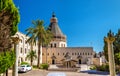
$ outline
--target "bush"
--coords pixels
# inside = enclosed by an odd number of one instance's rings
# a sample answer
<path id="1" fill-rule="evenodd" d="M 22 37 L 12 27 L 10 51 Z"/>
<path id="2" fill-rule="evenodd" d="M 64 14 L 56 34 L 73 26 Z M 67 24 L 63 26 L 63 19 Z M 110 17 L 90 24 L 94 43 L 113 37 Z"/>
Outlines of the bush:
<path id="1" fill-rule="evenodd" d="M 33 65 L 33 68 L 37 69 L 38 68 L 37 65 Z"/>
<path id="2" fill-rule="evenodd" d="M 3 73 L 14 64 L 16 57 L 15 59 L 15 55 L 14 51 L 8 51 L 0 53 L 0 74 Z"/>
<path id="3" fill-rule="evenodd" d="M 91 65 L 90 70 L 96 70 L 97 69 L 96 66 L 92 66 Z"/>
<path id="4" fill-rule="evenodd" d="M 47 70 L 49 66 L 48 64 L 41 64 L 40 67 L 40 69 L 46 69 Z"/>
<path id="5" fill-rule="evenodd" d="M 29 63 L 27 62 L 21 62 L 21 65 L 29 65 Z"/>
<path id="6" fill-rule="evenodd" d="M 105 71 L 109 72 L 109 65 L 107 64 L 103 64 L 105 65 L 97 66 L 96 65 L 97 70 L 101 71 Z"/>
<path id="7" fill-rule="evenodd" d="M 116 73 L 120 73 L 120 66 L 118 65 L 116 65 Z"/>

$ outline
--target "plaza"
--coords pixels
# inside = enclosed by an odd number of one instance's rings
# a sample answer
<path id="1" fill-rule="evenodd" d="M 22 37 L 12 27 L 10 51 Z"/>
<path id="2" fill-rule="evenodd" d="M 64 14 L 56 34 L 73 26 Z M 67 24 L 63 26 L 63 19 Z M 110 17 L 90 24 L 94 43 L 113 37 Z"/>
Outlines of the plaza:
<path id="1" fill-rule="evenodd" d="M 61 72 L 66 74 L 66 76 L 108 76 L 110 75 L 105 75 L 101 73 L 102 74 L 92 74 L 85 72 L 87 73 L 77 72 L 71 72 L 65 71 L 67 72 L 59 71 L 49 71 L 43 70 L 35 69 L 26 73 L 19 73 L 19 75 L 17 76 L 47 76 L 48 73 L 55 72 Z M 9 76 L 12 76 L 11 73 L 12 72 L 9 72 Z"/>

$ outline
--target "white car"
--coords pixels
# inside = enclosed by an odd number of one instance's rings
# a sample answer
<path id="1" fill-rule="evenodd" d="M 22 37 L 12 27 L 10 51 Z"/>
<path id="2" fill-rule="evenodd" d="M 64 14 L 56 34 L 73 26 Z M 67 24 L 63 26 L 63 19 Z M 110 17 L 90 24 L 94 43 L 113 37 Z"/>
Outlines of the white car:
<path id="1" fill-rule="evenodd" d="M 29 65 L 20 65 L 22 66 L 18 67 L 18 72 L 26 72 L 32 70 L 32 67 Z"/>
<path id="2" fill-rule="evenodd" d="M 46 75 L 48 76 L 66 76 L 66 74 L 62 72 L 51 72 Z"/>

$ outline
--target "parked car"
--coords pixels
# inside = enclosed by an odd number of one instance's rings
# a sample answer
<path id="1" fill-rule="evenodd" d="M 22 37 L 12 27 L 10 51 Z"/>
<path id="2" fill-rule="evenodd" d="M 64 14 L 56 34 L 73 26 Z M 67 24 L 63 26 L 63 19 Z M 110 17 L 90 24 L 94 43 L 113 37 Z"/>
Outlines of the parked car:
<path id="1" fill-rule="evenodd" d="M 46 75 L 48 76 L 65 76 L 67 75 L 63 72 L 51 72 Z"/>
<path id="2" fill-rule="evenodd" d="M 29 65 L 20 65 L 22 66 L 18 67 L 18 72 L 26 72 L 32 70 L 32 67 Z"/>

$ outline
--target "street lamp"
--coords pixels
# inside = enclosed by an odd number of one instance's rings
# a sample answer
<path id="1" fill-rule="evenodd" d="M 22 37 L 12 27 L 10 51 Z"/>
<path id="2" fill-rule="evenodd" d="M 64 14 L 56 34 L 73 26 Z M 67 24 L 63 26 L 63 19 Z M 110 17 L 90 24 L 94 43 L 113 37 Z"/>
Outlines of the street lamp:
<path id="1" fill-rule="evenodd" d="M 115 67 L 114 54 L 113 49 L 114 51 L 113 47 L 113 43 L 115 40 L 115 36 L 114 38 L 113 32 L 112 34 L 110 30 L 108 34 L 106 38 L 105 36 L 105 41 L 107 42 L 108 46 L 108 52 L 109 64 L 110 76 L 116 76 Z"/>

